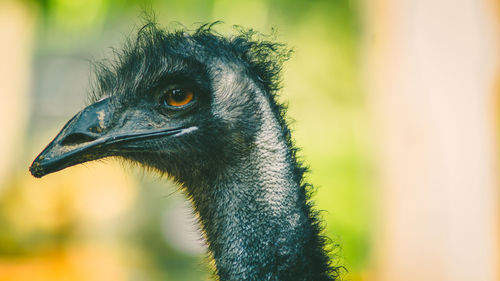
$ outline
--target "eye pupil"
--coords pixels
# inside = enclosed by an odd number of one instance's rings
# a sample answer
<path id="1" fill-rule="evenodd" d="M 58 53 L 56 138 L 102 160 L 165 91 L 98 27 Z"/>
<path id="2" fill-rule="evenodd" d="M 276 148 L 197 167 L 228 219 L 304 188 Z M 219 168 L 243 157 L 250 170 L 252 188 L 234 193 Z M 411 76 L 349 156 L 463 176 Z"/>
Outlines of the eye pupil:
<path id="1" fill-rule="evenodd" d="M 186 97 L 186 92 L 182 89 L 173 89 L 172 92 L 171 97 L 172 95 L 172 99 L 178 102 L 179 102 L 183 101 Z"/>
<path id="2" fill-rule="evenodd" d="M 179 107 L 185 105 L 189 103 L 193 100 L 194 96 L 193 92 L 189 90 L 180 88 L 173 88 L 175 89 L 168 90 L 165 95 L 163 99 L 163 104 L 172 107 Z"/>

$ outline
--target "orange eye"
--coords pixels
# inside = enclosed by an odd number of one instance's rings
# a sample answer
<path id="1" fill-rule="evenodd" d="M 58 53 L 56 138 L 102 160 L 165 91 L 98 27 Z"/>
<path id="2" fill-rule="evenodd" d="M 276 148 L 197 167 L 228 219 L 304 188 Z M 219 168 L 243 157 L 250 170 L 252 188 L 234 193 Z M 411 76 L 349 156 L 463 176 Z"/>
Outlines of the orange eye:
<path id="1" fill-rule="evenodd" d="M 177 88 L 169 90 L 168 90 L 164 98 L 164 103 L 169 106 L 178 107 L 183 106 L 187 104 L 193 100 L 194 96 L 193 92 L 189 90 Z"/>

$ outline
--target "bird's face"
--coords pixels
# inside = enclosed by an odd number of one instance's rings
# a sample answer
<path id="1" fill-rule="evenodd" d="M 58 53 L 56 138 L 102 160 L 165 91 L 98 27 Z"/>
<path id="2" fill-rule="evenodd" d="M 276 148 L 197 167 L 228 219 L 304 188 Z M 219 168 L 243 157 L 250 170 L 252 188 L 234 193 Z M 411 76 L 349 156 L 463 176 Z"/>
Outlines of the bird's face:
<path id="1" fill-rule="evenodd" d="M 234 71 L 220 65 L 221 58 L 206 60 L 206 48 L 194 42 L 192 38 L 184 38 L 178 34 L 169 39 L 164 33 L 164 41 L 152 40 L 142 44 L 134 45 L 128 56 L 111 70 L 104 69 L 100 74 L 96 101 L 82 110 L 69 120 L 52 142 L 37 156 L 29 170 L 36 178 L 77 164 L 110 156 L 120 156 L 160 170 L 174 176 L 181 181 L 187 181 L 195 174 L 210 174 L 215 167 L 219 167 L 231 158 L 229 154 L 243 150 L 249 143 L 253 133 L 251 126 L 253 115 L 251 102 L 245 91 L 246 85 L 234 86 L 239 80 Z"/>

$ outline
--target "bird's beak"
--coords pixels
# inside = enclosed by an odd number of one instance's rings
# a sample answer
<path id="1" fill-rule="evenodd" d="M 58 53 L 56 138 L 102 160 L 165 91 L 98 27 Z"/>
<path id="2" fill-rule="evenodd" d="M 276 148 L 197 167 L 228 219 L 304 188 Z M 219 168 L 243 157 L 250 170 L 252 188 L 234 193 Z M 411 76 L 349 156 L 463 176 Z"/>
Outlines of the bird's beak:
<path id="1" fill-rule="evenodd" d="M 114 124 L 113 111 L 108 98 L 91 105 L 87 107 L 73 117 L 63 128 L 55 138 L 36 158 L 29 169 L 33 176 L 40 177 L 63 169 L 81 163 L 98 159 L 109 156 L 117 155 L 117 151 L 125 144 L 131 142 L 176 134 L 182 132 L 182 129 L 171 128 L 165 129 L 156 129 L 142 130 L 138 129 L 135 120 L 130 120 L 119 126 Z"/>

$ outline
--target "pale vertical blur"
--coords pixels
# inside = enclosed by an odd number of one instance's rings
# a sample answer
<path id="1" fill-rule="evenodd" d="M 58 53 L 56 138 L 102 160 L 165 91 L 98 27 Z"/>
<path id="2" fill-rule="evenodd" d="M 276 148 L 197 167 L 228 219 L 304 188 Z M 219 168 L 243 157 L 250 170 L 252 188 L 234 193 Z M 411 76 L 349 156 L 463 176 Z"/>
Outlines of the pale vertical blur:
<path id="1" fill-rule="evenodd" d="M 18 151 L 22 149 L 22 138 L 25 132 L 27 119 L 29 115 L 29 107 L 28 98 L 30 87 L 30 66 L 32 54 L 32 45 L 34 29 L 33 11 L 28 9 L 26 6 L 14 1 L 1 1 L 0 7 L 0 106 L 0 195 L 2 191 L 2 182 L 6 177 L 7 173 L 12 171 L 14 167 L 20 164 Z"/>
<path id="2" fill-rule="evenodd" d="M 493 91 L 498 72 L 499 53 L 497 17 L 498 8 L 487 1 L 467 0 L 460 1 L 438 0 L 382 0 L 371 3 L 366 10 L 368 31 L 365 39 L 368 61 L 367 77 L 369 81 L 367 93 L 373 109 L 376 135 L 380 149 L 376 157 L 381 179 L 377 202 L 379 209 L 378 231 L 373 241 L 375 248 L 376 280 L 440 280 L 444 281 L 477 280 L 499 280 L 498 255 L 499 232 L 497 140 L 495 131 L 498 111 L 492 105 L 499 93 Z"/>

